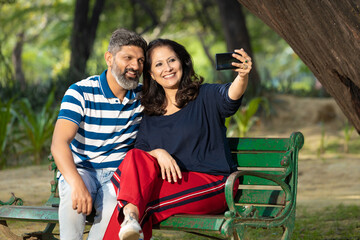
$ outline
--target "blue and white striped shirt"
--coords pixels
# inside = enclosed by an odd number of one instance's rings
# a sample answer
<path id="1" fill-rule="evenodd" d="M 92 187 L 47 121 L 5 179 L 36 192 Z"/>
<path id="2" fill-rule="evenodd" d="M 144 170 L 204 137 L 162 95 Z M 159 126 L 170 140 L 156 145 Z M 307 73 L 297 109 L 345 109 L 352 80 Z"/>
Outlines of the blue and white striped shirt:
<path id="1" fill-rule="evenodd" d="M 122 161 L 128 151 L 133 148 L 141 119 L 143 108 L 140 104 L 138 95 L 141 90 L 141 84 L 136 89 L 127 91 L 126 95 L 122 102 L 112 93 L 107 82 L 106 75 L 107 69 L 101 75 L 91 76 L 72 85 L 66 92 L 62 101 L 58 119 L 67 119 L 77 124 L 79 128 L 75 136 L 70 145 L 72 151 L 75 164 L 79 167 L 102 169 L 100 168 L 116 169 Z"/>

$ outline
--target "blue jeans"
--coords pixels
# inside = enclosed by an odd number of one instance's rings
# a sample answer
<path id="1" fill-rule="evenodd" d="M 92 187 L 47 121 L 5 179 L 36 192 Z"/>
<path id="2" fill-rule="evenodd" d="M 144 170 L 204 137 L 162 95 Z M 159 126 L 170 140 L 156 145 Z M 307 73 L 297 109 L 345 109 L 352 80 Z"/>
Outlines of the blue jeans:
<path id="1" fill-rule="evenodd" d="M 86 169 L 78 168 L 78 171 L 91 195 L 93 200 L 93 206 L 96 211 L 96 215 L 88 236 L 88 240 L 101 240 L 103 237 L 111 217 L 114 211 L 117 202 L 115 190 L 110 180 L 114 172 L 106 169 Z M 65 180 L 62 175 L 59 179 L 59 193 L 60 197 L 59 214 L 60 235 L 60 239 L 67 240 L 82 240 L 85 226 L 86 214 L 78 214 L 77 211 L 72 209 L 71 189 L 69 184 Z"/>

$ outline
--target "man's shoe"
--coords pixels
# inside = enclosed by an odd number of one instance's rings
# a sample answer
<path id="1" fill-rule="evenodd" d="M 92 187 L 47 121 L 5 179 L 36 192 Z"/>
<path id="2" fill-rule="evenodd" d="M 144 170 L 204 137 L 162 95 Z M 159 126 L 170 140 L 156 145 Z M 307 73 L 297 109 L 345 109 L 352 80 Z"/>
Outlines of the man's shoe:
<path id="1" fill-rule="evenodd" d="M 121 230 L 120 228 L 119 236 L 120 240 L 140 240 L 144 239 L 144 237 L 140 224 L 134 219 L 128 219 L 130 220 L 125 220 L 121 225 Z"/>

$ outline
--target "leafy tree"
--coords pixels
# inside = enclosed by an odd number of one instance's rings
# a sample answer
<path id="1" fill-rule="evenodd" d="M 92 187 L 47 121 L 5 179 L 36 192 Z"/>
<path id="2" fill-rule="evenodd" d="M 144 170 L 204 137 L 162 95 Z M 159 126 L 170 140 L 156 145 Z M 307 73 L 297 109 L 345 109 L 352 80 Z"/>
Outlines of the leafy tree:
<path id="1" fill-rule="evenodd" d="M 64 31 L 63 27 L 59 32 L 59 25 L 62 26 L 66 21 L 59 12 L 67 12 L 70 7 L 66 0 L 36 0 L 32 1 L 18 0 L 10 4 L 5 4 L 0 6 L 1 13 L 0 18 L 0 22 L 2 26 L 2 30 L 0 36 L 4 43 L 4 56 L 7 60 L 12 59 L 13 66 L 14 78 L 18 87 L 24 90 L 27 83 L 38 81 L 42 78 L 49 78 L 49 72 L 45 70 L 44 66 L 51 68 L 56 61 L 56 54 L 61 52 L 60 45 L 49 40 L 56 39 L 56 41 L 62 41 L 63 37 L 59 37 Z M 51 49 L 52 57 L 46 56 L 46 49 Z M 44 57 L 47 60 L 43 61 Z"/>

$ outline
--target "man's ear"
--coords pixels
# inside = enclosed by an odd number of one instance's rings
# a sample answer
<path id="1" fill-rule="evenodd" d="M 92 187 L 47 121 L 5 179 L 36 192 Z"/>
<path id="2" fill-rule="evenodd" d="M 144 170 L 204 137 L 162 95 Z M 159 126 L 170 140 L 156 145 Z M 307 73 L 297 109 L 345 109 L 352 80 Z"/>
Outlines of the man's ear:
<path id="1" fill-rule="evenodd" d="M 104 55 L 105 60 L 108 67 L 108 68 L 112 66 L 113 60 L 113 54 L 108 51 L 106 51 Z"/>

